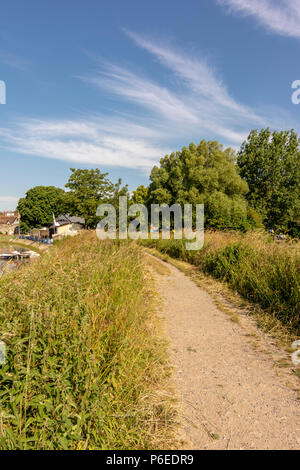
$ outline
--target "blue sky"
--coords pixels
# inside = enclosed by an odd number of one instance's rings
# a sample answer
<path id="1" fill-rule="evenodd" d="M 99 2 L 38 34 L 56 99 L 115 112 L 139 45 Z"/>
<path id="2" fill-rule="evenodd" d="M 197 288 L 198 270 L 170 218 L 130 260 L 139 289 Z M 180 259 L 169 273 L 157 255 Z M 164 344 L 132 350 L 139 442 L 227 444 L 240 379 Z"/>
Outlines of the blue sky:
<path id="1" fill-rule="evenodd" d="M 150 170 L 166 153 L 202 139 L 215 139 L 237 150 L 252 128 L 269 127 L 279 129 L 294 128 L 299 131 L 300 106 L 291 104 L 291 83 L 299 78 L 300 0 L 150 0 L 50 0 L 11 0 L 0 6 L 0 79 L 6 83 L 6 105 L 0 104 L 0 210 L 12 209 L 28 189 L 36 185 L 54 185 L 63 188 L 70 174 L 69 168 L 98 168 L 108 172 L 114 182 L 119 177 L 133 189 L 140 184 L 147 184 Z"/>

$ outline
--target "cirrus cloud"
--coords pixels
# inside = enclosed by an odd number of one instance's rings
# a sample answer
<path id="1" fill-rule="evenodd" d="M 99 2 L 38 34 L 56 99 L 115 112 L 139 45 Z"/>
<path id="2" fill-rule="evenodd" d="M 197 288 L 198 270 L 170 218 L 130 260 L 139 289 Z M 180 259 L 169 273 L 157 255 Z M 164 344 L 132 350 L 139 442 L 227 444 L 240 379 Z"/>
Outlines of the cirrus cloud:
<path id="1" fill-rule="evenodd" d="M 130 32 L 126 32 L 136 46 L 140 47 L 155 60 L 168 74 L 167 84 L 162 85 L 159 80 L 133 72 L 135 67 L 125 68 L 103 60 L 97 60 L 93 73 L 83 74 L 78 78 L 87 85 L 95 87 L 95 92 L 110 97 L 116 104 L 118 112 L 111 112 L 108 116 L 103 114 L 92 114 L 80 119 L 37 119 L 25 118 L 17 120 L 4 128 L 0 128 L 1 146 L 24 155 L 32 155 L 78 163 L 137 169 L 148 172 L 161 158 L 179 145 L 204 138 L 209 139 L 219 139 L 226 145 L 238 148 L 252 127 L 275 127 L 273 120 L 236 100 L 222 79 L 203 57 L 189 55 L 184 51 Z M 135 111 L 128 112 L 128 105 L 133 106 Z"/>
<path id="2" fill-rule="evenodd" d="M 300 38 L 300 0 L 217 0 L 218 3 L 227 7 L 229 12 L 240 14 L 246 16 L 251 16 L 256 19 L 259 23 L 267 28 L 267 29 L 280 35 L 297 38 Z"/>

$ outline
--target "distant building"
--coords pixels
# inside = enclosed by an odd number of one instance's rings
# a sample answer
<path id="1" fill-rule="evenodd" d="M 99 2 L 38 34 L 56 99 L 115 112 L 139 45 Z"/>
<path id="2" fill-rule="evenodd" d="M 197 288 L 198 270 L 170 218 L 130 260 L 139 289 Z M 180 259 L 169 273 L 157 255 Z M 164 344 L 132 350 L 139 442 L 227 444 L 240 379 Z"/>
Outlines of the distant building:
<path id="1" fill-rule="evenodd" d="M 73 236 L 77 235 L 80 231 L 84 229 L 85 225 L 85 221 L 83 218 L 75 216 L 71 216 L 68 214 L 60 214 L 56 219 L 56 225 L 55 223 L 49 228 L 50 233 L 50 237 L 54 240 L 60 239 L 69 236 Z"/>
<path id="2" fill-rule="evenodd" d="M 2 216 L 10 217 L 14 217 L 20 219 L 20 215 L 18 211 L 14 210 L 15 211 L 7 211 L 1 212 L 0 216 L 1 215 Z"/>
<path id="3" fill-rule="evenodd" d="M 50 237 L 50 231 L 48 227 L 42 227 L 40 228 L 35 228 L 31 230 L 30 229 L 29 235 L 35 239 L 36 239 L 36 241 L 43 239 L 49 239 Z"/>
<path id="4" fill-rule="evenodd" d="M 20 221 L 20 214 L 16 211 L 5 211 L 0 214 L 0 233 L 7 235 L 13 235 L 19 233 Z"/>

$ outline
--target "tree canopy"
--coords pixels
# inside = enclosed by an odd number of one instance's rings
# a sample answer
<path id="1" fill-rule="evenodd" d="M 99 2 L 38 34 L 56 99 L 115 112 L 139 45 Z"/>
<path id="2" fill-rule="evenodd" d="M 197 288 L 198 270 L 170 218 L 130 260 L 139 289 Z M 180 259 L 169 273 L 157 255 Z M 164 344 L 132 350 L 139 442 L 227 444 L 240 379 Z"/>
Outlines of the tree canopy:
<path id="1" fill-rule="evenodd" d="M 244 229 L 249 225 L 248 208 L 245 196 L 248 191 L 248 186 L 238 173 L 235 164 L 235 153 L 231 148 L 224 149 L 222 145 L 215 141 L 208 141 L 202 140 L 198 146 L 193 143 L 179 151 L 166 156 L 160 160 L 160 167 L 156 166 L 152 169 L 148 198 L 148 203 L 185 204 L 205 204 L 205 221 L 207 226 L 218 228 L 235 228 Z"/>
<path id="2" fill-rule="evenodd" d="M 295 131 L 274 131 L 272 134 L 269 128 L 260 130 L 252 130 L 247 139 L 243 144 L 238 154 L 237 162 L 241 175 L 249 185 L 249 191 L 247 197 L 251 205 L 263 214 L 266 227 L 290 231 L 293 235 L 300 234 L 300 156 L 299 145 L 300 141 Z"/>
<path id="3" fill-rule="evenodd" d="M 69 190 L 66 194 L 66 203 L 68 211 L 71 215 L 77 215 L 85 218 L 86 226 L 93 228 L 96 226 L 99 219 L 96 215 L 97 207 L 102 203 L 111 203 L 117 207 L 117 204 L 119 195 L 127 195 L 127 186 L 121 187 L 121 179 L 119 179 L 117 184 L 113 184 L 107 177 L 109 173 L 102 173 L 98 168 L 94 169 L 77 169 L 71 168 L 71 175 L 66 185 Z"/>
<path id="4" fill-rule="evenodd" d="M 20 199 L 18 203 L 17 210 L 19 211 L 21 218 L 21 230 L 26 231 L 30 230 L 32 228 L 39 227 L 45 225 L 50 225 L 53 219 L 52 213 L 57 214 L 62 213 L 64 206 L 64 200 L 65 194 L 64 190 L 53 186 L 37 186 L 27 191 L 25 197 Z"/>
<path id="5" fill-rule="evenodd" d="M 198 204 L 205 204 L 205 226 L 220 229 L 246 229 L 256 225 L 261 226 L 262 218 L 266 227 L 287 231 L 295 236 L 300 236 L 300 140 L 294 130 L 271 133 L 270 129 L 252 130 L 237 155 L 231 148 L 224 148 L 219 142 L 202 140 L 197 147 L 194 143 L 160 159 L 160 166 L 154 166 L 151 172 L 149 187 L 140 186 L 134 191 L 130 202 L 127 186 L 122 186 L 121 178 L 115 185 L 108 178 L 108 173 L 103 173 L 98 169 L 71 169 L 71 174 L 66 185 L 67 191 L 53 186 L 37 186 L 29 190 L 24 198 L 20 199 L 17 208 L 21 215 L 21 228 L 26 231 L 35 227 L 52 224 L 52 212 L 56 215 L 63 212 L 83 217 L 88 228 L 95 228 L 99 220 L 95 213 L 100 203 L 112 203 L 118 212 L 119 196 L 127 196 L 129 205 L 135 203 L 148 205 L 155 204 Z"/>
<path id="6" fill-rule="evenodd" d="M 145 185 L 140 185 L 133 193 L 132 202 L 136 204 L 141 204 L 146 205 L 148 198 L 149 188 L 144 186 Z"/>

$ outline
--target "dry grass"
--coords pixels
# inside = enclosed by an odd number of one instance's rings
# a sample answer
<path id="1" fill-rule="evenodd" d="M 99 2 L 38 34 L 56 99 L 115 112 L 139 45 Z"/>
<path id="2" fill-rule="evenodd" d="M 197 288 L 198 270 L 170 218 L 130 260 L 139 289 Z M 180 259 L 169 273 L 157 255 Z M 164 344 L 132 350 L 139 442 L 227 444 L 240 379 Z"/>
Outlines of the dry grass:
<path id="1" fill-rule="evenodd" d="M 287 338 L 296 337 L 300 334 L 300 263 L 299 242 L 275 242 L 267 233 L 251 232 L 244 234 L 236 232 L 205 232 L 205 245 L 201 251 L 185 251 L 184 240 L 153 240 L 143 241 L 142 245 L 159 250 L 162 259 L 173 258 L 178 263 L 184 262 L 180 267 L 190 275 L 203 287 L 207 288 L 217 301 L 220 296 L 228 299 L 236 306 L 246 308 L 255 318 L 260 327 L 273 334 Z"/>
<path id="2" fill-rule="evenodd" d="M 160 335 L 160 324 L 153 311 L 154 297 L 152 285 L 144 266 L 142 251 L 133 243 L 100 242 L 90 233 L 59 243 L 39 260 L 3 277 L 0 282 L 0 339 L 6 342 L 8 352 L 6 364 L 0 368 L 0 449 L 144 449 L 167 448 L 174 445 L 173 429 L 176 413 L 169 384 L 170 368 L 167 361 L 166 346 Z"/>
<path id="3" fill-rule="evenodd" d="M 147 257 L 147 265 L 152 268 L 159 274 L 164 276 L 164 275 L 168 276 L 171 274 L 170 270 L 166 264 L 163 264 L 158 261 L 153 257 L 149 257 L 148 259 Z"/>

